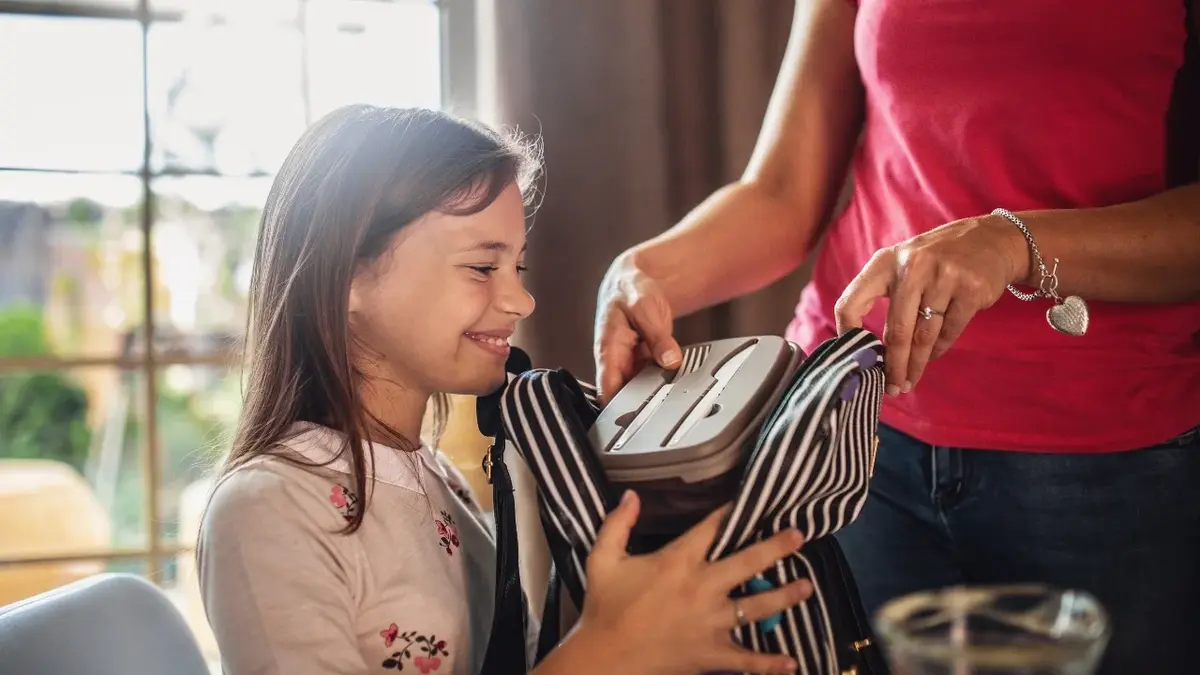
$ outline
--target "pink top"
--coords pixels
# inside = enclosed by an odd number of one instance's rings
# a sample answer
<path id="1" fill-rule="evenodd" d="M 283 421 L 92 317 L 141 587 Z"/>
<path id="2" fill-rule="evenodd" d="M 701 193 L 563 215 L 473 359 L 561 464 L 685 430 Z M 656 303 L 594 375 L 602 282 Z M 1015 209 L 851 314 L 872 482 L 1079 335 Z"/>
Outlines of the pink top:
<path id="1" fill-rule="evenodd" d="M 836 334 L 832 307 L 842 291 L 875 251 L 956 219 L 989 213 L 996 206 L 1012 210 L 1093 207 L 1137 200 L 1165 189 L 1165 116 L 1186 37 L 1182 0 L 986 3 L 973 0 L 860 0 L 854 45 L 867 95 L 865 139 L 853 165 L 855 191 L 849 207 L 832 226 L 787 335 L 807 350 Z M 931 364 L 914 392 L 884 402 L 883 422 L 935 445 L 1027 451 L 1102 452 L 1136 448 L 1162 442 L 1200 423 L 1200 303 L 1136 306 L 1090 302 L 1091 322 L 1086 337 L 1061 336 L 1046 324 L 1047 301 L 1024 303 L 1006 294 L 995 306 L 978 314 L 950 352 Z M 883 301 L 868 317 L 865 326 L 881 335 L 887 303 Z"/>

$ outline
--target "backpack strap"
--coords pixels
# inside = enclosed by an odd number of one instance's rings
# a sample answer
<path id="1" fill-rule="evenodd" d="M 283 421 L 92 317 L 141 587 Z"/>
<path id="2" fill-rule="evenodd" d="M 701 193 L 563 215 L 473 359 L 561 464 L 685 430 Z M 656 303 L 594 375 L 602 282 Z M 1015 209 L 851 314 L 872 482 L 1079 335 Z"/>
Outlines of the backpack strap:
<path id="1" fill-rule="evenodd" d="M 554 564 L 551 563 L 550 572 L 542 615 L 535 665 L 541 662 L 557 645 L 561 638 L 562 625 L 561 608 L 561 582 Z"/>
<path id="2" fill-rule="evenodd" d="M 495 439 L 483 461 L 484 472 L 493 488 L 493 510 L 497 548 L 493 621 L 481 673 L 485 675 L 509 675 L 527 672 L 527 607 L 520 577 L 514 487 L 504 459 L 504 451 L 507 445 L 499 410 L 499 401 L 503 391 L 502 387 L 491 395 L 477 398 L 476 407 L 477 421 L 481 434 Z M 520 350 L 514 347 L 505 366 L 510 376 L 530 369 L 530 359 Z"/>

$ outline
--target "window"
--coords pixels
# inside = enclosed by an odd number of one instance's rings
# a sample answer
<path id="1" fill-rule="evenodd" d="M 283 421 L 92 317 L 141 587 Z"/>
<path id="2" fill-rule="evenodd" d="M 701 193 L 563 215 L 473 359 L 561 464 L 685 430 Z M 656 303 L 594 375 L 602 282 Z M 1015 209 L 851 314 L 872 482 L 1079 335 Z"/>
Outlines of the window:
<path id="1" fill-rule="evenodd" d="M 469 76 L 473 55 L 470 39 L 473 15 L 462 1 L 404 0 L 45 0 L 0 3 L 0 169 L 0 605 L 97 572 L 121 570 L 145 574 L 169 590 L 212 654 L 194 580 L 191 554 L 210 471 L 221 454 L 240 405 L 237 347 L 245 321 L 246 296 L 259 212 L 275 170 L 303 128 L 331 109 L 352 102 L 439 107 L 450 93 L 444 71 Z"/>

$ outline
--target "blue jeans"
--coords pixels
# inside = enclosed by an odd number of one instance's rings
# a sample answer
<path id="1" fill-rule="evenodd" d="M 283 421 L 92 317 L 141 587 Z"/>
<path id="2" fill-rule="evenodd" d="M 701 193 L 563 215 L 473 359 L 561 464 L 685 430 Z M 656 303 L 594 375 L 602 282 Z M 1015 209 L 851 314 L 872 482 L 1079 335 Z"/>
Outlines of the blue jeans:
<path id="1" fill-rule="evenodd" d="M 1104 675 L 1200 672 L 1200 537 L 1200 432 L 1192 431 L 1166 443 L 1137 451 L 1091 455 L 1023 453 L 930 446 L 888 427 L 881 427 L 879 448 L 870 495 L 859 519 L 837 534 L 859 586 L 867 612 L 874 613 L 883 602 L 906 593 L 964 583 L 1038 582 L 1086 590 L 1097 596 L 1112 616 L 1114 633 L 1100 671 Z"/>

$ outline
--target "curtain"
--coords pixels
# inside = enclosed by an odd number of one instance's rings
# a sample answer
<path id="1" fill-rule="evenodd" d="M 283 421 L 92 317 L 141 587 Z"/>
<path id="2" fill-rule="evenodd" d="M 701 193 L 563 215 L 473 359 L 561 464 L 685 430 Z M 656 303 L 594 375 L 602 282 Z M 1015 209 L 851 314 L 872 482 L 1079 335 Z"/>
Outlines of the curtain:
<path id="1" fill-rule="evenodd" d="M 546 169 L 543 198 L 530 231 L 527 282 L 538 303 L 534 316 L 524 322 L 515 341 L 530 352 L 536 366 L 563 367 L 589 382 L 594 378 L 592 347 L 596 291 L 607 266 L 619 252 L 668 228 L 718 187 L 739 177 L 749 158 L 785 48 L 794 2 L 788 0 L 492 0 L 482 14 L 491 31 L 481 55 L 492 79 L 490 109 L 485 101 L 485 120 L 543 138 Z M 675 332 L 681 344 L 738 335 L 783 333 L 808 272 L 803 269 L 762 292 L 679 320 Z"/>

